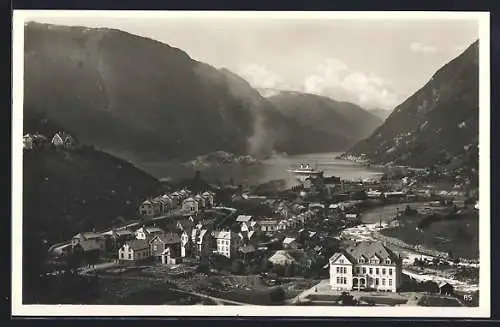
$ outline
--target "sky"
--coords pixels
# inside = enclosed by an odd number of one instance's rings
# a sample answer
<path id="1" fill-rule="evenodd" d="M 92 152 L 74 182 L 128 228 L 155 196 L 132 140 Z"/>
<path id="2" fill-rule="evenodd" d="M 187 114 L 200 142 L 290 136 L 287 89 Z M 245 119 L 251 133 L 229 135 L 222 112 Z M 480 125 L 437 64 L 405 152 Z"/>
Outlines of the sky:
<path id="1" fill-rule="evenodd" d="M 422 87 L 438 69 L 461 53 L 478 38 L 478 21 L 470 19 L 413 20 L 319 19 L 268 19 L 183 17 L 153 18 L 109 18 L 97 17 L 49 17 L 28 19 L 45 23 L 114 28 L 154 39 L 185 51 L 193 59 L 207 63 L 218 68 L 226 68 L 242 76 L 254 87 L 306 92 L 327 96 L 336 100 L 353 102 L 367 109 L 392 109 Z"/>

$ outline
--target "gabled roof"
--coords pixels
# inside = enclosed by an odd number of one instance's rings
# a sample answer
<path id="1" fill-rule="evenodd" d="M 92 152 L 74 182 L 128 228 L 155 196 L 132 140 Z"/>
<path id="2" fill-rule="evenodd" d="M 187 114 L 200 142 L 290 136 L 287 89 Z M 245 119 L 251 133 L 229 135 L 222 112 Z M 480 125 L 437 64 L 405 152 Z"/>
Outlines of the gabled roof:
<path id="1" fill-rule="evenodd" d="M 229 231 L 215 231 L 214 233 L 214 237 L 217 239 L 230 239 L 237 235 L 233 232 Z"/>
<path id="2" fill-rule="evenodd" d="M 398 262 L 399 258 L 396 254 L 386 247 L 380 242 L 361 242 L 353 246 L 348 247 L 345 252 L 352 257 L 357 261 L 362 257 L 369 258 L 373 257 L 375 255 L 379 257 L 383 263 L 388 257 L 393 262 Z"/>
<path id="3" fill-rule="evenodd" d="M 152 242 L 155 240 L 160 240 L 165 244 L 172 244 L 179 243 L 181 242 L 180 237 L 178 234 L 174 233 L 167 233 L 159 235 L 158 235 L 151 240 L 150 242 Z"/>
<path id="4" fill-rule="evenodd" d="M 255 248 L 253 245 L 250 244 L 239 248 L 239 251 L 243 253 L 248 253 L 255 252 L 256 249 Z"/>
<path id="5" fill-rule="evenodd" d="M 289 244 L 295 241 L 296 241 L 296 239 L 291 237 L 286 237 L 283 242 L 283 244 Z"/>
<path id="6" fill-rule="evenodd" d="M 277 220 L 263 220 L 259 222 L 261 226 L 262 225 L 274 225 L 278 223 Z"/>
<path id="7" fill-rule="evenodd" d="M 438 284 L 439 288 L 440 288 L 446 285 L 453 286 L 447 282 L 443 281 L 442 281 Z"/>
<path id="8" fill-rule="evenodd" d="M 142 240 L 137 239 L 130 241 L 129 241 L 124 244 L 128 245 L 130 249 L 136 250 L 140 250 L 144 249 L 149 248 L 149 244 L 146 240 Z"/>

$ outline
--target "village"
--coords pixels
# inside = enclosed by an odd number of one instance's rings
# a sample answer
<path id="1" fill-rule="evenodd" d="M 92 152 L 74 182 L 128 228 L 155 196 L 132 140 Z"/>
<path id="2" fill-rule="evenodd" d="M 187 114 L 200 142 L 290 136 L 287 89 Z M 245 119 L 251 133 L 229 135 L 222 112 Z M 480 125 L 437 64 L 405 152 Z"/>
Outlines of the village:
<path id="1" fill-rule="evenodd" d="M 261 304 L 320 305 L 473 305 L 471 283 L 451 281 L 445 270 L 477 269 L 479 261 L 455 257 L 450 253 L 409 245 L 395 238 L 382 235 L 380 229 L 402 225 L 406 216 L 418 214 L 427 217 L 436 217 L 466 210 L 477 210 L 477 204 L 456 200 L 465 197 L 458 187 L 452 193 L 418 186 L 418 174 L 398 180 L 348 181 L 320 174 L 303 179 L 295 187 L 277 190 L 270 184 L 250 187 L 230 185 L 216 186 L 209 184 L 204 188 L 188 185 L 142 201 L 137 209 L 137 219 L 120 226 L 113 226 L 103 231 L 82 231 L 66 241 L 51 246 L 48 250 L 53 261 L 65 265 L 70 264 L 78 275 L 99 276 L 116 286 L 115 293 L 124 292 L 121 281 L 150 285 L 163 282 L 156 296 L 162 304 L 180 304 L 198 298 L 197 303 L 231 305 Z M 50 144 L 68 150 L 78 145 L 69 133 L 55 133 Z M 25 149 L 30 150 L 49 144 L 48 140 L 37 135 L 25 135 Z M 385 211 L 368 225 L 365 212 L 392 206 L 390 211 Z M 200 172 L 196 172 L 194 180 L 201 180 Z M 156 301 L 147 297 L 145 304 Z"/>

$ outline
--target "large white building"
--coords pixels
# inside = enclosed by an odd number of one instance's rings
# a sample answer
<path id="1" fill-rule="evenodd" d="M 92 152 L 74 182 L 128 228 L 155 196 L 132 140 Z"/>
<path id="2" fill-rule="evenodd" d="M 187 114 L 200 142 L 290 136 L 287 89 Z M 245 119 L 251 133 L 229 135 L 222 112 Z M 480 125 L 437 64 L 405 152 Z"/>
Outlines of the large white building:
<path id="1" fill-rule="evenodd" d="M 330 285 L 333 290 L 369 290 L 397 292 L 402 280 L 402 260 L 396 254 L 379 242 L 362 242 L 336 253 L 330 259 Z"/>

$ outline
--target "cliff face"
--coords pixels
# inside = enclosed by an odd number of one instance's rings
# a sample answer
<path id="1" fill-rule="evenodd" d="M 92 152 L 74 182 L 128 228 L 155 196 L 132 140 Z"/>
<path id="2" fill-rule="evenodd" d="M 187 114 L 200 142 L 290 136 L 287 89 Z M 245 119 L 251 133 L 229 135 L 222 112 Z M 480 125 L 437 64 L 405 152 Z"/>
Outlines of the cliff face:
<path id="1" fill-rule="evenodd" d="M 405 101 L 394 109 L 390 115 L 380 127 L 375 130 L 371 136 L 355 145 L 346 153 L 355 155 L 364 154 L 372 161 L 376 163 L 390 163 L 420 167 L 428 167 L 436 165 L 446 166 L 452 164 L 456 167 L 461 165 L 469 168 L 478 166 L 477 148 L 478 144 L 479 119 L 478 40 L 463 53 L 437 71 L 428 83 Z"/>

